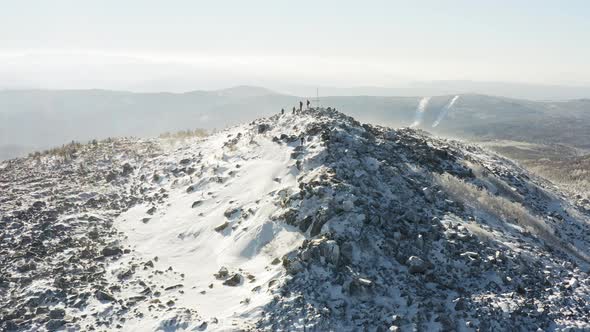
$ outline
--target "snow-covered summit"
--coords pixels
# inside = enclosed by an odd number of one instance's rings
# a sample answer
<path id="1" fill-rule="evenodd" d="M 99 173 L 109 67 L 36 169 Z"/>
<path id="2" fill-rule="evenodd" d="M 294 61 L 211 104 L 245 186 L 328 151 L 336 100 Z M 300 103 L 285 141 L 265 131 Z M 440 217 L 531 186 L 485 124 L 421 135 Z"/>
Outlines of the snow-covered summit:
<path id="1" fill-rule="evenodd" d="M 277 330 L 288 331 L 485 330 L 589 328 L 590 296 L 588 265 L 590 254 L 590 208 L 574 205 L 549 183 L 536 178 L 510 161 L 471 145 L 438 139 L 415 129 L 393 129 L 363 124 L 332 109 L 315 109 L 264 118 L 205 137 L 181 141 L 159 140 L 117 140 L 79 147 L 65 163 L 56 156 L 33 157 L 0 163 L 0 268 L 1 326 L 8 330 L 62 329 L 147 331 L 154 330 Z"/>

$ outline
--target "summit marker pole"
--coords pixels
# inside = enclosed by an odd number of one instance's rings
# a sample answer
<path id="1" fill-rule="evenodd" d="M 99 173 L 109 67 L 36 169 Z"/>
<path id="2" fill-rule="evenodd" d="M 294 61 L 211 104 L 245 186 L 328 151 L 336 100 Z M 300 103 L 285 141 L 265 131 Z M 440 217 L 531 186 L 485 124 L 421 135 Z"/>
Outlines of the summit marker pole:
<path id="1" fill-rule="evenodd" d="M 319 110 L 320 105 L 319 92 L 319 88 L 316 88 L 316 106 Z"/>

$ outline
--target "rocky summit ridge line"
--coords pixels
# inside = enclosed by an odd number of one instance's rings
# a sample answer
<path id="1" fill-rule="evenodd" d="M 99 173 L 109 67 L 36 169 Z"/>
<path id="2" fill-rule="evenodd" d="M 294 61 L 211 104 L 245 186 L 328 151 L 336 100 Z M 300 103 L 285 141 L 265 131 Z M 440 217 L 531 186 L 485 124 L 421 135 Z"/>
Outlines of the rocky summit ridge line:
<path id="1" fill-rule="evenodd" d="M 571 200 L 550 183 L 532 175 L 509 160 L 467 143 L 435 138 L 420 130 L 388 128 L 364 124 L 336 111 L 322 108 L 275 116 L 236 126 L 206 137 L 181 140 L 114 139 L 75 147 L 65 155 L 34 156 L 0 163 L 0 328 L 12 331 L 54 330 L 209 331 L 358 331 L 463 330 L 467 331 L 558 330 L 590 328 L 590 281 L 588 271 L 590 252 L 590 205 Z"/>

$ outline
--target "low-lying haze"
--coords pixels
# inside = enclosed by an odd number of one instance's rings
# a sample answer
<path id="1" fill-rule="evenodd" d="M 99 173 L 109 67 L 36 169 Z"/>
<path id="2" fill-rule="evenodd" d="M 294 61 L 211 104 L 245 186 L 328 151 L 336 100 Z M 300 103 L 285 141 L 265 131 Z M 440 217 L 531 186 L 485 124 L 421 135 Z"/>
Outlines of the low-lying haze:
<path id="1" fill-rule="evenodd" d="M 296 2 L 256 1 L 223 1 L 215 2 L 175 1 L 171 3 L 132 0 L 123 2 L 110 0 L 83 4 L 77 1 L 60 0 L 49 2 L 20 1 L 4 5 L 0 14 L 0 89 L 23 88 L 77 89 L 94 88 L 141 92 L 209 90 L 238 85 L 259 85 L 290 94 L 309 94 L 316 86 L 343 88 L 364 86 L 398 88 L 388 94 L 410 95 L 415 87 L 430 84 L 419 82 L 446 81 L 510 82 L 586 87 L 590 85 L 590 49 L 584 45 L 590 38 L 587 1 L 569 1 L 565 4 L 548 1 L 492 2 L 452 1 L 422 1 L 409 3 L 400 1 L 367 1 L 360 3 L 344 1 L 300 1 Z M 495 94 L 496 90 L 467 85 L 455 93 L 473 92 Z M 582 97 L 587 89 L 580 90 L 549 96 L 563 98 Z"/>

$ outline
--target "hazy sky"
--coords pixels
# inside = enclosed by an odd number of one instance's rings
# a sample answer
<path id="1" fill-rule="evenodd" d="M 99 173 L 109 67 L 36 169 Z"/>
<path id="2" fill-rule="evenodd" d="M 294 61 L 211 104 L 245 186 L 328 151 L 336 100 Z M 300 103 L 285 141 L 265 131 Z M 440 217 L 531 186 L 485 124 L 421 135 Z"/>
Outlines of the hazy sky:
<path id="1" fill-rule="evenodd" d="M 0 0 L 0 87 L 101 88 L 144 90 L 189 90 L 193 88 L 213 88 L 241 84 L 298 84 L 344 86 L 376 85 L 394 86 L 415 80 L 457 80 L 506 81 L 551 84 L 590 85 L 590 1 L 474 1 L 401 1 L 309 1 L 305 0 L 291 1 L 212 1 L 84 0 L 20 1 Z"/>

